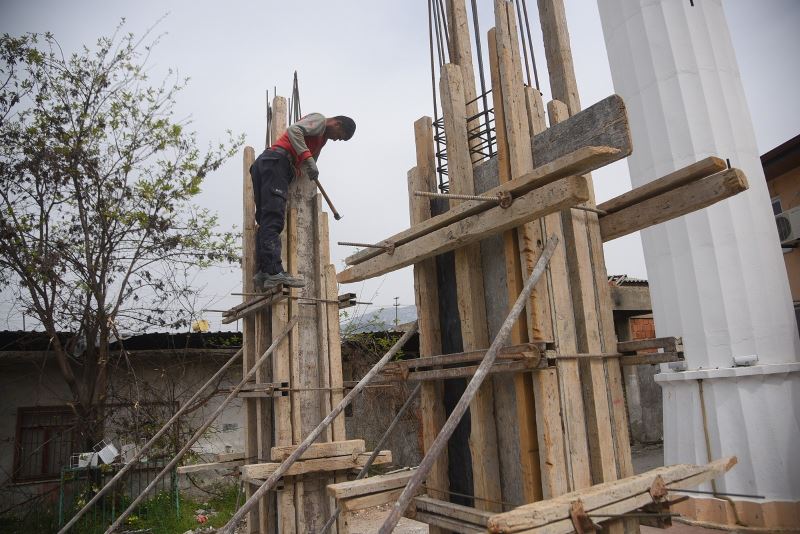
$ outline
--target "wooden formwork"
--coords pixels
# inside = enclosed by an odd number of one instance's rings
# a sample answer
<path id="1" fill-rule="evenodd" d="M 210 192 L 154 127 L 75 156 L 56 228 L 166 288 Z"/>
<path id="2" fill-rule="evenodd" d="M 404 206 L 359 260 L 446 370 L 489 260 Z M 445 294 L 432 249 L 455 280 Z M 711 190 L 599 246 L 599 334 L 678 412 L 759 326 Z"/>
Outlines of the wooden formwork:
<path id="1" fill-rule="evenodd" d="M 539 0 L 538 5 L 553 100 L 545 105 L 538 90 L 523 84 L 515 14 L 511 2 L 494 0 L 496 27 L 488 31 L 489 53 L 497 153 L 493 160 L 477 163 L 469 134 L 476 114 L 474 78 L 463 0 L 447 0 L 450 63 L 441 66 L 440 88 L 450 194 L 494 196 L 502 193 L 514 198 L 510 206 L 457 198 L 431 200 L 415 193 L 436 191 L 434 139 L 430 118 L 423 117 L 414 124 L 417 162 L 408 174 L 411 227 L 379 243 L 385 247 L 368 249 L 347 258 L 348 268 L 338 275 L 339 282 L 356 282 L 413 264 L 420 335 L 420 358 L 459 352 L 463 367 L 442 369 L 443 359 L 431 358 L 424 370 L 399 372 L 403 380 L 424 380 L 421 412 L 426 453 L 446 421 L 448 392 L 456 378 L 472 376 L 478 362 L 465 354 L 485 351 L 551 235 L 560 240 L 544 277 L 535 288 L 508 341 L 515 346 L 536 345 L 539 355 L 495 364 L 469 406 L 468 429 L 451 437 L 449 452 L 441 455 L 426 478 L 427 500 L 416 499 L 419 519 L 439 517 L 430 523 L 435 531 L 451 529 L 467 515 L 477 521 L 465 531 L 487 525 L 489 516 L 531 503 L 546 501 L 633 476 L 620 364 L 641 362 L 616 341 L 602 243 L 700 208 L 746 189 L 746 180 L 739 170 L 721 167 L 718 157 L 704 161 L 596 207 L 590 171 L 631 154 L 632 148 L 624 103 L 615 95 L 581 111 L 562 0 Z M 469 472 L 468 507 L 449 504 L 465 480 L 452 477 L 459 470 Z M 607 522 L 609 532 L 638 532 L 637 520 L 623 517 Z M 683 357 L 674 338 L 654 358 L 664 361 Z M 436 506 L 451 510 L 451 516 L 434 513 Z"/>

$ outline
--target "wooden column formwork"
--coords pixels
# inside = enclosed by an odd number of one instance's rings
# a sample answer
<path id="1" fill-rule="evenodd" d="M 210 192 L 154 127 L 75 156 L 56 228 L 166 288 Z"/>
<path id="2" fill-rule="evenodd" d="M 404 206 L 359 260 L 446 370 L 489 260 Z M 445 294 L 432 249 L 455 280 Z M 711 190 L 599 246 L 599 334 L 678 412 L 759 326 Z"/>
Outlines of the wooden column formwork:
<path id="1" fill-rule="evenodd" d="M 312 181 L 300 174 L 289 186 L 285 229 L 281 236 L 283 265 L 290 273 L 303 276 L 306 287 L 291 290 L 289 298 L 281 299 L 267 308 L 244 318 L 243 341 L 246 353 L 245 368 L 273 341 L 272 334 L 282 331 L 293 317 L 298 317 L 298 324 L 274 352 L 271 365 L 257 375 L 255 383 L 272 383 L 290 390 L 281 395 L 245 399 L 245 439 L 247 463 L 269 463 L 275 447 L 289 447 L 299 444 L 343 397 L 343 391 L 337 297 L 338 291 L 335 268 L 330 262 L 327 215 L 321 209 L 321 200 Z M 275 492 L 269 492 L 248 516 L 248 532 L 291 534 L 318 530 L 336 506 L 324 490 L 328 484 L 345 480 L 343 472 L 321 471 L 285 477 Z M 245 193 L 244 198 L 243 293 L 256 291 L 251 280 L 255 270 L 255 239 L 253 195 L 249 167 L 254 158 L 254 150 L 246 146 L 244 160 Z M 277 139 L 287 127 L 287 107 L 285 98 L 276 95 L 272 104 L 272 139 Z M 343 414 L 336 418 L 320 440 L 326 442 L 346 440 Z M 245 485 L 248 496 L 260 482 L 249 477 Z M 335 524 L 329 532 L 338 531 Z M 302 296 L 315 300 L 303 301 Z"/>
<path id="2" fill-rule="evenodd" d="M 554 365 L 542 370 L 495 376 L 496 381 L 505 380 L 503 389 L 486 382 L 469 411 L 471 461 L 474 507 L 497 512 L 503 502 L 516 505 L 547 499 L 631 474 L 624 408 L 618 360 L 557 359 Z M 569 208 L 505 231 L 495 244 L 487 240 L 455 249 L 455 262 L 458 314 L 464 351 L 487 348 L 495 315 L 505 315 L 549 236 L 556 235 L 561 240 L 544 277 L 536 287 L 523 315 L 512 332 L 511 344 L 540 341 L 552 344 L 556 354 L 616 352 L 597 215 Z M 494 0 L 496 27 L 489 31 L 488 40 L 497 146 L 496 167 L 483 163 L 474 168 L 467 133 L 472 126 L 467 119 L 475 115 L 473 66 L 463 35 L 463 1 L 449 0 L 451 65 L 443 65 L 440 89 L 447 145 L 448 174 L 451 193 L 474 194 L 518 178 L 553 159 L 548 152 L 538 158 L 533 137 L 547 130 L 546 110 L 539 91 L 523 85 L 515 11 L 510 1 Z M 541 16 L 551 79 L 558 78 L 556 85 L 578 112 L 568 39 L 564 44 L 565 27 L 562 19 Z M 437 338 L 440 325 L 425 318 L 434 289 L 424 273 L 426 260 L 415 265 L 415 281 L 420 312 L 421 347 L 426 337 Z M 444 416 L 435 409 L 443 404 L 441 384 L 426 382 L 427 394 L 422 396 L 423 436 L 426 446 L 438 432 Z M 429 190 L 434 177 L 422 178 L 419 165 L 409 172 L 410 188 Z M 411 198 L 412 226 L 430 215 L 421 212 L 429 201 Z M 418 154 L 427 147 L 426 122 L 423 118 L 415 124 Z M 551 102 L 550 125 L 555 125 L 568 115 L 558 112 L 563 105 Z M 428 479 L 437 478 L 442 486 L 446 458 L 441 459 Z M 542 0 L 539 9 L 558 11 L 559 3 Z M 502 467 L 513 462 L 519 472 L 515 481 Z M 508 433 L 518 440 L 514 447 L 502 442 Z M 517 427 L 509 431 L 509 412 Z M 446 496 L 428 493 L 446 501 Z"/>

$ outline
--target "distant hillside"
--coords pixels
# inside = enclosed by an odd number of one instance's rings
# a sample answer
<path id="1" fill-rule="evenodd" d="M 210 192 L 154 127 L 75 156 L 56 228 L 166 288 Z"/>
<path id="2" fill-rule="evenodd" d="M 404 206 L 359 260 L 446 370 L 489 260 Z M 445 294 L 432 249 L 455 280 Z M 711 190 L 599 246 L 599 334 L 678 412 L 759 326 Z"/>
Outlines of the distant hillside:
<path id="1" fill-rule="evenodd" d="M 417 320 L 416 306 L 410 306 L 390 307 L 367 311 L 362 314 L 351 316 L 341 323 L 342 333 L 350 333 L 349 334 L 366 332 L 393 331 L 396 324 L 400 325 Z"/>

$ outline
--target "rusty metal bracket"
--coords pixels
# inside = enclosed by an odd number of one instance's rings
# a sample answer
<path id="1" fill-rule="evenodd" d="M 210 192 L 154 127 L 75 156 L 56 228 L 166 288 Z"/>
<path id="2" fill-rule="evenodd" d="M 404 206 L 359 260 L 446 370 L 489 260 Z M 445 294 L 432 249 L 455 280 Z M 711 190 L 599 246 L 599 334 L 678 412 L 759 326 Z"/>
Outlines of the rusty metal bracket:
<path id="1" fill-rule="evenodd" d="M 579 499 L 570 503 L 570 518 L 573 524 L 576 534 L 596 534 L 601 528 L 599 525 L 595 524 L 587 514 L 584 509 L 582 501 Z"/>
<path id="2" fill-rule="evenodd" d="M 498 202 L 500 207 L 504 209 L 508 208 L 512 205 L 513 201 L 513 197 L 511 196 L 510 192 L 506 191 L 502 191 L 497 194 Z"/>

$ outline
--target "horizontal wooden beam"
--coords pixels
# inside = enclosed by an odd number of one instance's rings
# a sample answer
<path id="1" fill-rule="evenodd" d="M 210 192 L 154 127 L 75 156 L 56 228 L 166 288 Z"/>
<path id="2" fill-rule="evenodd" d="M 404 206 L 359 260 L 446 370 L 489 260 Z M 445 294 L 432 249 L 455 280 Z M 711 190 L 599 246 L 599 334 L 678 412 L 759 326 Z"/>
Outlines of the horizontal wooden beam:
<path id="1" fill-rule="evenodd" d="M 485 355 L 486 350 L 476 350 L 472 351 L 409 359 L 392 362 L 384 368 L 384 373 L 390 373 L 397 372 L 401 370 L 418 369 L 422 368 L 481 361 Z M 514 360 L 535 357 L 541 353 L 544 348 L 544 343 L 527 343 L 504 347 L 498 352 L 497 360 Z"/>
<path id="2" fill-rule="evenodd" d="M 528 222 L 579 204 L 588 200 L 590 196 L 587 178 L 582 176 L 569 176 L 525 194 L 517 199 L 509 208 L 495 207 L 437 230 L 396 248 L 392 255 L 383 254 L 340 272 L 337 276 L 338 283 L 354 283 L 384 274 L 461 247 Z"/>
<path id="3" fill-rule="evenodd" d="M 648 353 L 629 355 L 623 355 L 619 360 L 621 365 L 651 365 L 685 360 L 683 352 L 656 352 L 654 353 Z"/>
<path id="4" fill-rule="evenodd" d="M 690 165 L 684 167 L 600 204 L 597 208 L 608 213 L 612 213 L 667 192 L 684 185 L 727 169 L 727 163 L 718 157 L 709 157 Z"/>
<path id="5" fill-rule="evenodd" d="M 414 498 L 414 503 L 416 507 L 417 511 L 423 511 L 464 521 L 476 526 L 485 528 L 489 520 L 494 514 L 491 512 L 436 499 L 426 496 L 422 496 Z"/>
<path id="6" fill-rule="evenodd" d="M 214 462 L 193 464 L 184 466 L 177 467 L 176 470 L 178 474 L 182 474 L 206 471 L 217 469 L 227 469 L 241 466 L 244 462 L 243 458 L 239 460 L 222 461 Z"/>
<path id="7" fill-rule="evenodd" d="M 575 528 L 570 517 L 570 510 L 572 503 L 579 500 L 588 515 L 600 515 L 606 514 L 617 515 L 633 511 L 654 501 L 649 491 L 658 477 L 670 491 L 690 488 L 717 477 L 728 471 L 736 462 L 736 457 L 729 457 L 704 465 L 696 465 L 682 464 L 658 468 L 641 474 L 614 481 L 598 484 L 585 489 L 572 492 L 547 500 L 521 506 L 511 511 L 493 516 L 488 523 L 488 531 L 492 533 L 512 533 L 523 532 L 528 533 L 567 534 L 573 532 Z"/>
<path id="8" fill-rule="evenodd" d="M 737 169 L 729 169 L 680 187 L 607 215 L 601 216 L 599 220 L 602 239 L 605 242 L 678 217 L 698 210 L 730 197 L 747 189 L 748 183 L 744 173 Z"/>
<path id="9" fill-rule="evenodd" d="M 300 460 L 304 460 L 356 454 L 364 453 L 366 449 L 365 442 L 362 438 L 352 440 L 337 441 L 313 444 L 301 455 Z M 287 458 L 297 449 L 298 445 L 281 446 L 272 447 L 270 453 L 270 459 L 274 462 L 282 462 Z"/>
<path id="10" fill-rule="evenodd" d="M 396 502 L 404 488 L 398 488 L 382 492 L 345 499 L 340 502 L 342 509 L 346 511 L 352 511 L 359 510 Z"/>
<path id="11" fill-rule="evenodd" d="M 641 350 L 656 349 L 663 349 L 666 351 L 678 352 L 683 350 L 682 337 L 661 337 L 659 338 L 651 338 L 618 342 L 617 347 L 618 352 L 623 353 L 634 353 Z"/>
<path id="12" fill-rule="evenodd" d="M 353 469 L 359 469 L 364 466 L 370 455 L 369 453 L 363 453 L 356 456 L 352 455 L 305 460 L 296 462 L 289 467 L 284 476 L 294 476 L 318 472 L 326 472 Z M 277 470 L 281 463 L 271 462 L 245 465 L 240 468 L 241 478 L 246 481 L 264 480 Z M 392 455 L 390 449 L 379 452 L 372 464 L 377 465 L 391 463 Z"/>
<path id="13" fill-rule="evenodd" d="M 473 366 L 458 367 L 411 372 L 407 375 L 407 381 L 451 380 L 452 379 L 470 377 L 474 375 L 479 366 L 474 364 Z M 540 364 L 541 360 L 537 354 L 537 357 L 520 360 L 496 362 L 489 368 L 488 374 L 494 374 L 520 372 L 534 370 Z"/>
<path id="14" fill-rule="evenodd" d="M 606 147 L 588 146 L 579 148 L 539 167 L 532 172 L 500 185 L 482 194 L 485 197 L 496 197 L 504 193 L 516 198 L 532 190 L 569 176 L 583 174 L 621 158 L 619 149 Z M 430 218 L 376 244 L 382 248 L 366 248 L 345 259 L 346 265 L 356 265 L 369 259 L 386 253 L 399 246 L 470 216 L 492 208 L 493 203 L 474 200 L 462 202 L 446 212 Z"/>
<path id="15" fill-rule="evenodd" d="M 414 470 L 407 470 L 399 472 L 383 475 L 379 475 L 361 479 L 331 484 L 327 485 L 327 491 L 329 495 L 337 499 L 345 499 L 404 487 L 408 481 L 413 475 Z"/>
<path id="16" fill-rule="evenodd" d="M 461 534 L 481 534 L 485 532 L 485 528 L 474 525 L 464 521 L 423 511 L 416 511 L 413 516 L 413 519 L 445 530 Z"/>

